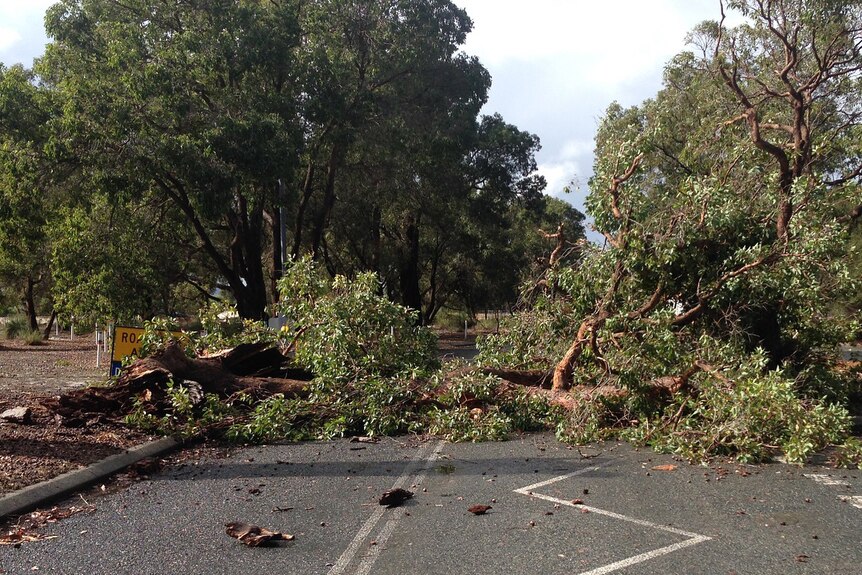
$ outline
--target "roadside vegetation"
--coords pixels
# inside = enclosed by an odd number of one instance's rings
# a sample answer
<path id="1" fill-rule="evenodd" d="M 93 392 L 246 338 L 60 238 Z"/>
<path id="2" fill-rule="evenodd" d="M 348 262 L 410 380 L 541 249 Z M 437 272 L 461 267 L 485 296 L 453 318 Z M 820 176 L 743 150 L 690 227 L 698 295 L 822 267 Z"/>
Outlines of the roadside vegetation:
<path id="1" fill-rule="evenodd" d="M 473 23 L 449 1 L 221 2 L 206 5 L 66 0 L 49 9 L 45 22 L 54 40 L 34 69 L 0 68 L 0 280 L 4 303 L 22 301 L 24 330 L 36 343 L 38 310 L 56 317 L 95 322 L 147 320 L 146 357 L 122 374 L 113 390 L 71 395 L 54 406 L 68 414 L 99 407 L 123 413 L 128 423 L 165 433 L 210 434 L 246 441 L 431 432 L 454 440 L 502 439 L 516 431 L 550 429 L 573 444 L 616 437 L 699 461 L 718 456 L 756 462 L 779 454 L 796 463 L 829 446 L 842 466 L 860 464 L 862 444 L 850 435 L 850 412 L 862 404 L 860 365 L 841 361 L 837 346 L 860 337 L 860 221 L 862 217 L 862 7 L 825 0 L 730 0 L 745 23 L 728 27 L 721 2 L 715 19 L 692 30 L 689 49 L 668 62 L 661 91 L 638 106 L 610 105 L 599 127 L 586 207 L 601 245 L 585 240 L 583 214 L 547 194 L 535 160 L 539 139 L 496 116 L 482 116 L 491 78 L 479 61 L 459 51 Z M 425 326 L 440 322 L 459 328 L 487 308 L 508 310 L 499 331 L 481 338 L 476 364 L 439 363 L 434 336 Z M 200 335 L 183 336 L 184 357 L 165 335 L 173 318 L 202 306 Z M 215 352 L 239 364 L 269 354 L 268 370 L 219 372 Z M 273 315 L 286 319 L 279 332 L 262 327 Z"/>

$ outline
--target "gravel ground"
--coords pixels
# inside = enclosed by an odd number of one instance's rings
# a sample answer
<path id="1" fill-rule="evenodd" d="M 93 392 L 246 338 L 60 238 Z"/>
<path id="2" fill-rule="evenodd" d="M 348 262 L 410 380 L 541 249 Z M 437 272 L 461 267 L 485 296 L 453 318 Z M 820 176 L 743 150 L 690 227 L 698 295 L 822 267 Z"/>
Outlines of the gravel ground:
<path id="1" fill-rule="evenodd" d="M 52 340 L 41 346 L 28 346 L 18 342 L 3 340 L 0 344 L 0 412 L 16 407 L 30 407 L 31 415 L 29 423 L 0 423 L 0 495 L 84 466 L 150 439 L 151 437 L 129 429 L 116 422 L 96 421 L 80 427 L 68 427 L 60 425 L 59 421 L 40 404 L 42 400 L 75 388 L 105 380 L 108 368 L 108 361 L 98 368 L 95 364 L 95 345 L 92 339 Z"/>
<path id="2" fill-rule="evenodd" d="M 70 341 L 67 337 L 51 340 L 40 346 L 29 346 L 17 341 L 0 340 L 0 413 L 8 409 L 21 406 L 31 408 L 31 421 L 26 424 L 0 422 L 0 495 L 84 466 L 154 438 L 123 426 L 120 422 L 99 420 L 80 427 L 66 427 L 40 403 L 45 399 L 90 384 L 106 380 L 109 362 L 103 353 L 101 364 L 96 366 L 95 344 L 92 337 L 83 336 Z M 438 333 L 440 338 L 439 347 L 441 358 L 472 360 L 475 355 L 475 335 L 465 340 L 462 332 Z"/>

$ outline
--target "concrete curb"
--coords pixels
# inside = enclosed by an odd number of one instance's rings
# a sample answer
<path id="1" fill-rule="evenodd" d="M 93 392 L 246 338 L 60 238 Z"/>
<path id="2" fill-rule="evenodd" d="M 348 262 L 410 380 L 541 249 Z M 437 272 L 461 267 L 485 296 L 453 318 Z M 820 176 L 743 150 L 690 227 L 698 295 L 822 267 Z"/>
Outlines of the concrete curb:
<path id="1" fill-rule="evenodd" d="M 140 445 L 118 454 L 106 458 L 81 469 L 71 471 L 46 481 L 26 487 L 0 498 L 0 518 L 12 515 L 19 515 L 31 510 L 47 502 L 78 490 L 117 472 L 147 457 L 159 456 L 180 446 L 181 442 L 171 437 L 167 437 Z"/>

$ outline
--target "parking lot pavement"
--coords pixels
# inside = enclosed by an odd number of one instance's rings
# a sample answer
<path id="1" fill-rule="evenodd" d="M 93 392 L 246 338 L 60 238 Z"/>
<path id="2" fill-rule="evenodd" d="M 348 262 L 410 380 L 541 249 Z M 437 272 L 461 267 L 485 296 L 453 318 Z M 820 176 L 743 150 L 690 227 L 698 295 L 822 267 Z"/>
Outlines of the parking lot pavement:
<path id="1" fill-rule="evenodd" d="M 96 513 L 76 516 L 50 527 L 56 539 L 0 550 L 0 568 L 6 573 L 108 574 L 212 573 L 347 574 L 467 573 L 666 574 L 860 574 L 862 513 L 854 497 L 862 494 L 861 473 L 777 464 L 693 466 L 625 445 L 607 444 L 580 451 L 563 446 L 547 435 L 528 435 L 509 442 L 478 444 L 384 440 L 377 444 L 337 442 L 292 444 L 239 449 L 228 458 L 207 460 L 166 471 L 123 492 L 99 498 Z M 243 521 L 297 535 L 295 540 L 270 548 L 247 548 L 223 533 L 225 522 Z M 376 504 L 381 492 L 400 486 L 416 493 L 405 505 L 390 510 Z M 485 515 L 474 515 L 467 510 L 476 503 L 492 506 Z"/>

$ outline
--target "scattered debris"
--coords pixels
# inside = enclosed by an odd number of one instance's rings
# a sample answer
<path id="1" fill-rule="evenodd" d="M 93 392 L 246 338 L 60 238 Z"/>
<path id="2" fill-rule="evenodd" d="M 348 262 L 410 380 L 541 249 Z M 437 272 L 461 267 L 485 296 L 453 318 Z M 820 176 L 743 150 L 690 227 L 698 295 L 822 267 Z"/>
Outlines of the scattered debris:
<path id="1" fill-rule="evenodd" d="M 665 464 L 661 465 L 657 465 L 650 468 L 653 470 L 664 471 L 671 471 L 676 470 L 678 466 L 675 464 Z"/>
<path id="2" fill-rule="evenodd" d="M 355 436 L 350 438 L 350 443 L 366 443 L 375 444 L 380 442 L 379 438 L 367 436 Z"/>
<path id="3" fill-rule="evenodd" d="M 578 498 L 574 499 L 570 502 L 574 505 L 583 505 L 584 503 L 584 501 L 582 499 Z"/>
<path id="4" fill-rule="evenodd" d="M 384 505 L 390 508 L 397 507 L 404 503 L 407 500 L 413 497 L 413 493 L 402 488 L 397 488 L 384 492 L 379 501 L 379 505 Z"/>
<path id="5" fill-rule="evenodd" d="M 203 400 L 204 394 L 211 393 L 226 398 L 238 392 L 245 392 L 258 399 L 280 393 L 287 397 L 301 397 L 308 394 L 307 386 L 313 375 L 291 366 L 290 359 L 265 343 L 243 344 L 219 354 L 203 357 L 189 358 L 176 342 L 171 342 L 163 349 L 150 356 L 137 360 L 124 369 L 114 386 L 76 389 L 44 402 L 45 406 L 64 418 L 64 422 L 84 420 L 95 415 L 121 417 L 131 412 L 138 401 L 147 405 L 147 412 L 157 414 L 164 412 L 170 406 L 167 391 L 169 381 L 186 385 L 191 395 L 190 399 L 196 404 Z"/>
<path id="6" fill-rule="evenodd" d="M 800 554 L 795 557 L 795 561 L 802 563 L 807 563 L 809 558 L 811 558 L 807 555 L 803 554 Z"/>
<path id="7" fill-rule="evenodd" d="M 0 535 L 0 545 L 11 545 L 17 547 L 26 542 L 36 542 L 56 538 L 56 536 L 43 535 L 39 530 L 48 524 L 54 523 L 80 513 L 91 513 L 95 511 L 95 506 L 88 504 L 84 506 L 72 506 L 67 508 L 55 507 L 44 511 L 38 510 L 21 517 L 16 525 L 12 526 L 9 531 Z"/>
<path id="8" fill-rule="evenodd" d="M 163 460 L 156 458 L 145 458 L 129 466 L 128 471 L 133 476 L 142 477 L 157 473 L 164 467 L 165 463 Z"/>
<path id="9" fill-rule="evenodd" d="M 239 522 L 230 522 L 225 525 L 227 534 L 232 537 L 251 547 L 256 547 L 276 541 L 291 541 L 296 538 L 292 535 L 273 531 L 255 525 Z"/>
<path id="10" fill-rule="evenodd" d="M 469 512 L 475 515 L 483 515 L 493 508 L 488 505 L 477 504 L 468 508 Z"/>
<path id="11" fill-rule="evenodd" d="M 22 527 L 20 527 L 9 531 L 1 536 L 0 537 L 0 545 L 11 545 L 17 548 L 21 546 L 21 543 L 42 541 L 55 538 L 58 536 L 50 536 L 34 532 L 28 532 L 28 530 Z"/>
<path id="12" fill-rule="evenodd" d="M 30 423 L 32 413 L 30 408 L 20 406 L 14 408 L 8 409 L 0 413 L 0 420 L 11 423 L 24 424 Z"/>

